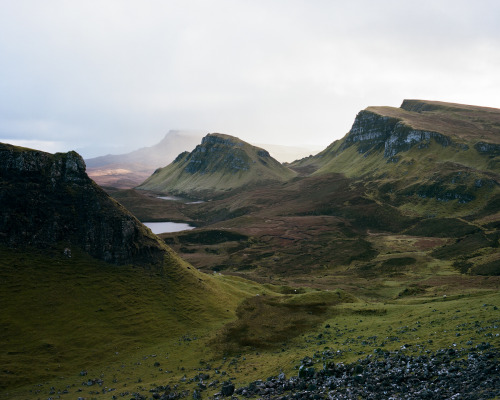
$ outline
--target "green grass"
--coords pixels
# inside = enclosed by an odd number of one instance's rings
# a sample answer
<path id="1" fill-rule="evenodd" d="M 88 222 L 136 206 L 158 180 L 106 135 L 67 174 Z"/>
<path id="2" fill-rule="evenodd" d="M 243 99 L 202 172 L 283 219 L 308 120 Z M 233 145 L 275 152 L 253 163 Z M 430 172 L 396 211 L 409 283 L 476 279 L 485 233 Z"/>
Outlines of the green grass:
<path id="1" fill-rule="evenodd" d="M 225 326 L 218 335 L 214 343 L 216 348 L 223 354 L 234 354 L 257 349 L 272 349 L 281 348 L 282 344 L 315 327 L 330 316 L 334 310 L 333 306 L 346 302 L 350 303 L 358 300 L 354 297 L 342 291 L 306 291 L 308 292 L 290 295 L 278 296 L 257 295 L 244 301 L 237 309 L 237 320 Z"/>
<path id="2" fill-rule="evenodd" d="M 0 384 L 2 390 L 53 379 L 58 376 L 73 376 L 82 369 L 90 367 L 98 368 L 134 355 L 137 348 L 171 342 L 187 332 L 197 334 L 209 331 L 234 318 L 236 305 L 244 298 L 262 290 L 261 286 L 239 279 L 203 275 L 173 255 L 162 274 L 131 266 L 118 267 L 97 261 L 84 254 L 74 250 L 73 257 L 69 259 L 62 256 L 62 250 L 49 256 L 39 253 L 15 251 L 1 248 L 0 272 L 2 312 L 0 316 L 0 361 L 2 365 Z"/>
<path id="3" fill-rule="evenodd" d="M 303 357 L 318 355 L 325 351 L 334 352 L 335 362 L 351 362 L 371 354 L 377 349 L 392 350 L 406 346 L 408 351 L 416 354 L 444 347 L 470 347 L 485 342 L 500 347 L 500 280 L 496 277 L 462 277 L 452 270 L 448 276 L 432 275 L 415 283 L 410 280 L 377 280 L 368 287 L 378 291 L 379 300 L 369 300 L 369 293 L 359 289 L 355 298 L 349 290 L 318 290 L 295 286 L 260 285 L 237 277 L 202 274 L 175 258 L 164 273 L 156 273 L 132 266 L 118 267 L 98 262 L 76 251 L 71 259 L 62 258 L 57 250 L 50 254 L 1 249 L 0 292 L 3 310 L 1 314 L 0 359 L 2 365 L 0 399 L 46 398 L 54 394 L 69 399 L 80 397 L 103 399 L 122 393 L 145 392 L 158 385 L 178 385 L 178 391 L 196 389 L 195 376 L 202 372 L 211 375 L 206 384 L 216 379 L 222 382 L 232 377 L 236 387 L 283 371 L 289 376 L 298 373 L 296 368 Z M 328 279 L 310 275 L 312 282 L 322 281 L 331 287 L 347 286 L 353 277 L 346 276 L 335 284 L 328 284 Z M 87 386 L 87 379 L 103 379 L 103 386 Z M 393 258 L 396 267 L 411 261 L 401 256 Z M 211 387 L 203 396 L 214 394 L 219 389 Z M 104 387 L 115 389 L 111 392 L 101 393 Z M 86 376 L 79 376 L 82 370 L 88 371 Z"/>

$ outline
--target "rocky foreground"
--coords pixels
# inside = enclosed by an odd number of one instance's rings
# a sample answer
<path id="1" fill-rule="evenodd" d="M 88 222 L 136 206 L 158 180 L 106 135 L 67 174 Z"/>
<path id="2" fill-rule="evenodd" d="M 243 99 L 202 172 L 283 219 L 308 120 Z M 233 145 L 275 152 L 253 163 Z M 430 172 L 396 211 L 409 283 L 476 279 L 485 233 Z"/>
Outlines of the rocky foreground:
<path id="1" fill-rule="evenodd" d="M 208 374 L 201 373 L 190 381 L 196 386 L 193 391 L 177 391 L 178 386 L 160 386 L 152 389 L 146 394 L 125 392 L 112 396 L 113 399 L 123 398 L 141 400 L 151 399 L 170 400 L 191 397 L 195 399 L 209 398 L 204 393 L 206 389 L 215 387 L 219 390 L 213 397 L 214 399 L 231 398 L 255 398 L 284 400 L 293 399 L 450 399 L 492 399 L 500 396 L 500 374 L 499 351 L 485 342 L 474 347 L 458 350 L 454 348 L 442 349 L 435 352 L 423 351 L 412 346 L 404 346 L 399 350 L 390 352 L 378 349 L 372 354 L 352 364 L 334 363 L 335 352 L 328 350 L 303 359 L 298 370 L 298 375 L 288 378 L 282 373 L 276 376 L 252 382 L 247 386 L 236 388 L 230 379 L 222 383 L 216 380 L 211 381 Z"/>

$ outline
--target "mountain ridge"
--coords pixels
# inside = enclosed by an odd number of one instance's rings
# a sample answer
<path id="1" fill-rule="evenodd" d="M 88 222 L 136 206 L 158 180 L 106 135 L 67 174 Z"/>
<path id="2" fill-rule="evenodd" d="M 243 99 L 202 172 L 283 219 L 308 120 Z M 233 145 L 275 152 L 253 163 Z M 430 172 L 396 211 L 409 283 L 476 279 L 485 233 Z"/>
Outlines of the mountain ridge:
<path id="1" fill-rule="evenodd" d="M 321 175 L 331 173 L 342 173 L 351 178 L 364 180 L 368 186 L 372 186 L 376 197 L 385 201 L 397 200 L 394 205 L 405 208 L 406 212 L 427 215 L 433 209 L 441 209 L 432 200 L 442 203 L 455 200 L 467 206 L 456 209 L 457 216 L 461 213 L 467 214 L 472 207 L 483 207 L 497 196 L 500 185 L 500 110 L 474 106 L 463 106 L 453 103 L 431 102 L 412 100 L 405 100 L 401 106 L 416 111 L 387 107 L 370 107 L 358 113 L 350 131 L 344 138 L 334 142 L 318 155 L 292 163 L 289 167 L 305 174 Z M 445 214 L 455 208 L 449 207 Z"/>
<path id="2" fill-rule="evenodd" d="M 200 144 L 191 152 L 184 152 L 178 155 L 174 161 L 166 167 L 158 169 L 147 180 L 136 188 L 143 190 L 148 190 L 191 197 L 209 198 L 210 196 L 223 194 L 228 191 L 235 190 L 250 185 L 254 185 L 271 182 L 283 182 L 294 177 L 295 173 L 270 156 L 268 151 L 249 144 L 233 136 L 217 133 L 213 133 L 205 136 Z"/>

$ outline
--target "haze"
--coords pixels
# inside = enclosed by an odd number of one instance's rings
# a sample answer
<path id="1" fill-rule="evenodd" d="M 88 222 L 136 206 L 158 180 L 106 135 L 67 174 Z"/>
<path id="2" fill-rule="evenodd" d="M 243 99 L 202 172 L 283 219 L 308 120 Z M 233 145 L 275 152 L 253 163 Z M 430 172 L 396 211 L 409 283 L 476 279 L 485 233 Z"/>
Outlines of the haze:
<path id="1" fill-rule="evenodd" d="M 104 1 L 0 0 L 0 141 L 51 151 L 77 150 L 86 158 L 111 153 L 121 153 L 159 142 L 169 129 L 190 129 L 230 134 L 254 143 L 325 146 L 344 135 L 349 129 L 357 112 L 370 105 L 399 106 L 404 98 L 415 98 L 455 102 L 500 108 L 500 24 L 500 2 L 494 0 L 454 1 L 304 1 L 294 0 L 212 1 L 108 0 Z"/>

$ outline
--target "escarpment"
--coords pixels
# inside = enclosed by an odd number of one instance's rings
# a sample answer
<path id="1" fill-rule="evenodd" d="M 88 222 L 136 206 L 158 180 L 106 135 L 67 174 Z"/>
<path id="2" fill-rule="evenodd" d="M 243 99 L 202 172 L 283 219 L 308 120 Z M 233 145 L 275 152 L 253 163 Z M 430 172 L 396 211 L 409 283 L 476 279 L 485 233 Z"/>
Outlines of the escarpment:
<path id="1" fill-rule="evenodd" d="M 415 144 L 420 148 L 427 148 L 432 140 L 444 147 L 451 146 L 459 146 L 452 139 L 438 132 L 415 129 L 404 121 L 400 119 L 384 115 L 368 110 L 362 110 L 357 116 L 353 125 L 340 150 L 346 149 L 354 144 L 358 144 L 358 153 L 365 153 L 371 150 L 378 150 L 383 149 L 383 156 L 386 158 L 395 157 L 398 153 L 410 150 Z M 461 148 L 467 151 L 468 145 L 460 144 Z"/>
<path id="2" fill-rule="evenodd" d="M 161 242 L 131 214 L 110 197 L 87 176 L 83 159 L 75 152 L 50 154 L 45 152 L 21 148 L 5 144 L 0 144 L 0 182 L 2 189 L 0 193 L 0 242 L 11 247 L 33 246 L 43 248 L 62 244 L 66 246 L 77 246 L 94 257 L 115 264 L 138 264 L 159 265 L 163 263 L 165 249 Z"/>

